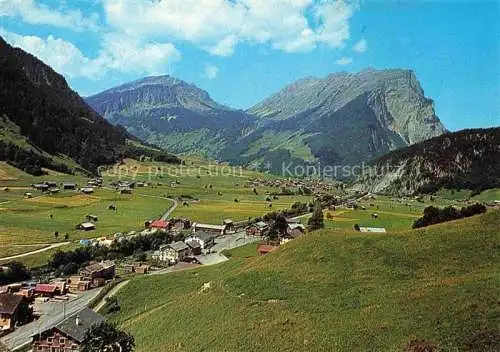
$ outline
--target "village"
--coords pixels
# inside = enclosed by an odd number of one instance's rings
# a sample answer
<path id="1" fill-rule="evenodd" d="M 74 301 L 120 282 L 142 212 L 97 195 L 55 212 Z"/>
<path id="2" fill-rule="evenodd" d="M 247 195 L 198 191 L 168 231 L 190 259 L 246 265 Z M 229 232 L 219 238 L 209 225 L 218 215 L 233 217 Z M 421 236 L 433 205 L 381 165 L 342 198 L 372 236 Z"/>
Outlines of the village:
<path id="1" fill-rule="evenodd" d="M 35 351 L 76 350 L 89 326 L 103 319 L 94 307 L 106 305 L 113 309 L 112 304 L 106 301 L 108 292 L 117 285 L 135 275 L 154 275 L 219 263 L 229 259 L 223 254 L 227 250 L 253 243 L 258 243 L 257 251 L 260 256 L 275 250 L 281 245 L 306 234 L 306 228 L 297 217 L 287 217 L 285 230 L 276 237 L 270 236 L 273 219 L 264 217 L 242 221 L 227 219 L 217 225 L 192 221 L 185 217 L 177 218 L 169 216 L 177 205 L 177 200 L 160 218 L 145 219 L 143 229 L 111 233 L 106 236 L 95 237 L 91 234 L 99 229 L 99 216 L 92 214 L 82 214 L 82 221 L 74 225 L 81 237 L 76 242 L 81 246 L 74 251 L 84 250 L 92 254 L 88 261 L 66 263 L 73 269 L 50 271 L 23 281 L 10 283 L 0 287 L 0 337 L 2 342 L 10 347 L 29 346 Z M 111 189 L 120 194 L 132 194 L 136 188 L 154 187 L 146 182 L 112 181 L 106 187 L 102 178 L 91 178 L 83 187 L 74 182 L 64 182 L 46 181 L 30 185 L 33 191 L 24 193 L 25 199 L 31 199 L 41 194 L 59 194 L 65 192 L 92 194 L 99 188 Z M 121 252 L 119 248 L 136 245 L 141 242 L 149 242 L 148 250 L 128 253 Z M 97 253 L 108 253 L 115 251 L 120 254 L 111 259 L 102 259 Z M 110 212 L 117 211 L 116 205 L 111 203 L 107 206 Z M 0 272 L 7 272 L 13 268 L 2 266 Z"/>
<path id="2" fill-rule="evenodd" d="M 79 237 L 71 239 L 79 246 L 71 251 L 55 253 L 50 268 L 25 280 L 11 282 L 0 287 L 0 342 L 12 349 L 20 346 L 36 351 L 48 352 L 77 350 L 90 326 L 104 320 L 100 312 L 110 312 L 120 309 L 120 303 L 112 296 L 134 276 L 159 275 L 215 264 L 230 260 L 229 250 L 255 243 L 255 255 L 262 256 L 275 251 L 281 246 L 308 234 L 307 222 L 317 205 L 325 215 L 325 221 L 342 225 L 342 214 L 355 212 L 361 222 L 345 223 L 357 232 L 386 233 L 387 229 L 382 225 L 387 223 L 384 217 L 402 209 L 411 213 L 423 208 L 424 199 L 420 197 L 402 197 L 379 199 L 376 195 L 352 191 L 344 192 L 342 183 L 334 184 L 318 180 L 260 179 L 249 179 L 244 187 L 265 200 L 266 207 L 262 209 L 263 215 L 236 221 L 227 218 L 218 223 L 205 223 L 183 216 L 171 216 L 178 206 L 189 207 L 198 204 L 199 200 L 193 197 L 181 196 L 174 198 L 157 196 L 172 203 L 161 216 L 144 219 L 142 229 L 128 229 L 103 235 L 100 231 L 101 215 L 82 213 L 80 217 L 82 221 L 73 225 Z M 90 178 L 82 187 L 76 182 L 45 181 L 31 185 L 32 191 L 23 193 L 23 197 L 30 200 L 41 195 L 83 194 L 89 196 L 100 190 L 104 190 L 128 197 L 141 189 L 160 187 L 160 183 L 121 180 L 106 182 L 101 178 Z M 290 208 L 277 211 L 271 205 L 280 198 L 291 194 L 307 195 L 316 201 L 307 203 L 295 202 Z M 110 215 L 120 211 L 115 202 L 111 201 L 106 207 Z M 14 268 L 5 265 L 0 267 L 0 273 L 7 273 Z M 179 182 L 171 181 L 169 188 L 179 187 Z M 333 196 L 331 191 L 341 189 L 342 193 Z M 265 187 L 276 190 L 258 193 Z M 462 204 L 469 204 L 471 200 L 463 199 Z M 432 196 L 425 202 L 434 202 Z M 64 233 L 64 239 L 68 241 L 68 235 Z"/>

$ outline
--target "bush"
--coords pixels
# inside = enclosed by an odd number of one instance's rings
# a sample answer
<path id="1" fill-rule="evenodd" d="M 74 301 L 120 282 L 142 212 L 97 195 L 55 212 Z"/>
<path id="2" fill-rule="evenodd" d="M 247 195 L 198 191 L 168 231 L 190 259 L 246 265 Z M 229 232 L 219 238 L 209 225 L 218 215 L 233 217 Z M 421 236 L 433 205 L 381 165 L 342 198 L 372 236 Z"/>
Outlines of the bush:
<path id="1" fill-rule="evenodd" d="M 425 227 L 431 225 L 463 218 L 468 217 L 486 212 L 486 207 L 481 204 L 477 203 L 468 207 L 464 207 L 460 210 L 450 206 L 442 209 L 432 206 L 430 206 L 424 209 L 424 215 L 420 218 L 415 221 L 412 227 L 417 228 Z"/>

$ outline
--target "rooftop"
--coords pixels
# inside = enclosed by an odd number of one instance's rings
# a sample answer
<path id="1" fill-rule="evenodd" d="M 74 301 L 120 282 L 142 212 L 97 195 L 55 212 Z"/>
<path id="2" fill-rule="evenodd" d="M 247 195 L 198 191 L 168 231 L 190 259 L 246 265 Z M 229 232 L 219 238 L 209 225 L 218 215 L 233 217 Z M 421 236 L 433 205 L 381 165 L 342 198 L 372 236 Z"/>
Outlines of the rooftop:
<path id="1" fill-rule="evenodd" d="M 22 296 L 9 294 L 0 294 L 0 314 L 6 314 L 11 315 L 14 313 L 21 302 L 23 298 Z"/>
<path id="2" fill-rule="evenodd" d="M 218 225 L 208 224 L 196 223 L 192 225 L 196 228 L 210 229 L 217 230 L 221 230 L 221 231 L 226 229 L 226 226 L 224 225 Z"/>
<path id="3" fill-rule="evenodd" d="M 85 307 L 80 311 L 67 318 L 57 325 L 56 324 L 56 329 L 57 329 L 78 342 L 81 343 L 83 342 L 87 331 L 94 325 L 96 325 L 104 321 L 104 317 L 87 307 Z M 78 319 L 78 325 L 77 322 L 77 317 Z"/>
<path id="4" fill-rule="evenodd" d="M 175 251 L 179 251 L 184 250 L 190 248 L 185 243 L 181 241 L 177 241 L 170 244 L 167 246 L 169 247 L 175 250 Z"/>

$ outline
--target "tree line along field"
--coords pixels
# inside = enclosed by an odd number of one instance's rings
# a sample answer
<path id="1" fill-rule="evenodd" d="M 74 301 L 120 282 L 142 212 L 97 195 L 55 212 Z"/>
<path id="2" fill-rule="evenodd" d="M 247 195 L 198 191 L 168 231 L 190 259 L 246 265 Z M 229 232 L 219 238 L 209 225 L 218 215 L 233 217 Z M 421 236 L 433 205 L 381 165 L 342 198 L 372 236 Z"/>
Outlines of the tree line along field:
<path id="1" fill-rule="evenodd" d="M 500 221 L 500 211 L 493 210 L 481 215 L 416 230 L 408 230 L 393 234 L 363 234 L 347 229 L 343 231 L 324 230 L 315 232 L 283 245 L 277 252 L 261 257 L 247 258 L 251 246 L 232 252 L 233 258 L 224 264 L 160 276 L 135 278 L 117 296 L 121 310 L 107 316 L 135 336 L 138 351 L 240 351 L 403 351 L 411 344 L 436 346 L 443 351 L 496 351 L 500 348 L 498 327 L 500 312 L 497 301 L 500 270 L 500 258 L 493 248 L 499 248 L 500 242 L 497 225 Z M 202 290 L 204 283 L 210 283 L 210 289 Z"/>

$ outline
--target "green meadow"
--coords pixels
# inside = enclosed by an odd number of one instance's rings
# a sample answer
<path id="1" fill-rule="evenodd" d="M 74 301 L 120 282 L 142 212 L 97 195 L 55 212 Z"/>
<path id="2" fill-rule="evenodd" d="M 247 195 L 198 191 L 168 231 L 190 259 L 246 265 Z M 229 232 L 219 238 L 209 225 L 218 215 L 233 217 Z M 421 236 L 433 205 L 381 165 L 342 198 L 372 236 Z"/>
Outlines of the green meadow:
<path id="1" fill-rule="evenodd" d="M 193 158 L 187 158 L 186 165 L 181 166 L 158 163 L 136 162 L 128 159 L 120 166 L 108 169 L 104 174 L 104 187 L 95 189 L 93 194 L 87 195 L 74 191 L 62 191 L 55 195 L 44 194 L 31 188 L 30 184 L 44 181 L 73 182 L 83 186 L 89 179 L 81 175 L 65 175 L 52 172 L 48 175 L 41 177 L 33 177 L 4 163 L 0 164 L 0 258 L 29 252 L 47 244 L 64 241 L 65 235 L 69 236 L 70 245 L 18 259 L 31 265 L 44 264 L 53 252 L 76 246 L 80 239 L 108 236 L 118 232 L 136 231 L 143 229 L 145 221 L 159 217 L 174 204 L 169 198 L 182 199 L 177 208 L 170 216 L 187 217 L 192 221 L 219 224 L 225 219 L 230 218 L 235 221 L 246 220 L 250 217 L 260 216 L 270 211 L 287 208 L 297 201 L 309 202 L 312 198 L 303 196 L 284 196 L 272 201 L 272 208 L 266 200 L 268 194 L 280 190 L 272 187 L 260 187 L 256 194 L 246 184 L 248 180 L 256 178 L 271 178 L 272 176 Z M 119 179 L 125 180 L 146 181 L 148 186 L 135 189 L 132 195 L 121 195 L 108 184 Z M 87 214 L 98 216 L 96 230 L 87 232 L 76 229 L 76 225 L 84 221 Z M 28 199 L 23 195 L 27 192 L 32 193 L 33 198 Z M 117 211 L 108 210 L 109 205 L 116 205 Z M 60 234 L 58 238 L 53 235 L 56 231 Z"/>
<path id="2" fill-rule="evenodd" d="M 232 251 L 232 260 L 219 265 L 165 275 L 133 279 L 117 296 L 121 311 L 108 317 L 135 336 L 138 352 L 157 351 L 402 351 L 415 339 L 436 347 L 441 351 L 498 351 L 500 312 L 498 304 L 500 268 L 500 258 L 496 249 L 500 248 L 499 211 L 491 211 L 482 215 L 417 230 L 400 231 L 393 234 L 361 234 L 348 229 L 341 231 L 324 230 L 312 233 L 282 246 L 278 251 L 262 257 L 250 257 L 253 250 L 250 246 Z M 202 290 L 205 283 L 210 283 L 210 288 Z"/>

